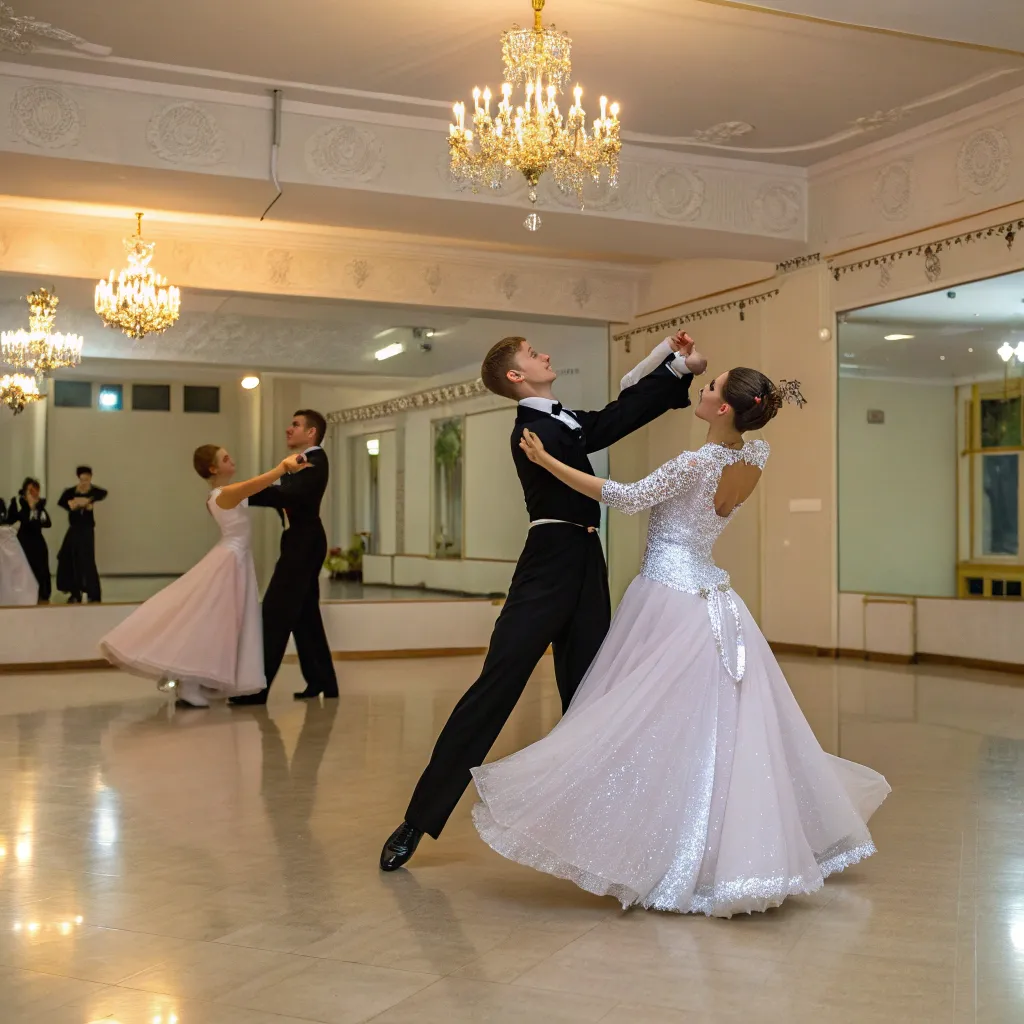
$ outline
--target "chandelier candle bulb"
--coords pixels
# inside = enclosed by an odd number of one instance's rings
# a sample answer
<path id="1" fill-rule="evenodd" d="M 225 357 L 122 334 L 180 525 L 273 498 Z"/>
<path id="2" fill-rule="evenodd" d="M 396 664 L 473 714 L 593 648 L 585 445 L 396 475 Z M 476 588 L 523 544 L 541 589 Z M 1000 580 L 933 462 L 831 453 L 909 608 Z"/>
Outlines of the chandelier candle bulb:
<path id="1" fill-rule="evenodd" d="M 581 87 L 577 84 L 567 118 L 563 118 L 556 99 L 571 73 L 571 39 L 564 33 L 543 25 L 541 15 L 545 0 L 531 0 L 534 13 L 533 28 L 523 29 L 516 26 L 502 34 L 502 55 L 506 73 L 495 115 L 490 110 L 491 90 L 474 88 L 473 131 L 466 127 L 464 105 L 458 102 L 453 108 L 455 119 L 448 129 L 452 177 L 478 191 L 482 188 L 499 189 L 513 172 L 519 172 L 528 184 L 530 201 L 536 202 L 540 178 L 549 171 L 561 191 L 575 196 L 583 208 L 583 190 L 587 180 L 599 183 L 603 169 L 612 188 L 618 184 L 618 158 L 621 148 L 617 116 L 618 104 L 609 105 L 607 97 L 601 97 L 601 114 L 588 137 Z M 515 85 L 522 86 L 523 103 L 514 106 L 510 99 Z M 533 231 L 539 224 L 539 219 L 526 221 Z"/>

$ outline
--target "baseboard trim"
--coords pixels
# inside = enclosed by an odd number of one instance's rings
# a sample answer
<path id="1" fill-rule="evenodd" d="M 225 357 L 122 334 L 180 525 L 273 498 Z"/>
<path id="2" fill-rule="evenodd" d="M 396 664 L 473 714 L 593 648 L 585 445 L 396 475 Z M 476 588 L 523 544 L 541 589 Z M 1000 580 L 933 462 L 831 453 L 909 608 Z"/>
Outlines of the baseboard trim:
<path id="1" fill-rule="evenodd" d="M 811 645 L 769 641 L 769 645 L 775 655 L 794 655 L 834 659 L 838 656 L 835 648 L 818 647 Z"/>
<path id="2" fill-rule="evenodd" d="M 970 668 L 1007 674 L 1024 676 L 1024 665 L 1020 664 L 989 660 L 924 653 L 919 653 L 916 660 L 922 664 L 927 664 Z"/>
<path id="3" fill-rule="evenodd" d="M 111 664 L 104 659 L 90 659 L 88 660 L 0 664 L 0 675 L 39 673 L 52 673 L 72 671 L 89 671 L 101 669 L 112 669 Z"/>

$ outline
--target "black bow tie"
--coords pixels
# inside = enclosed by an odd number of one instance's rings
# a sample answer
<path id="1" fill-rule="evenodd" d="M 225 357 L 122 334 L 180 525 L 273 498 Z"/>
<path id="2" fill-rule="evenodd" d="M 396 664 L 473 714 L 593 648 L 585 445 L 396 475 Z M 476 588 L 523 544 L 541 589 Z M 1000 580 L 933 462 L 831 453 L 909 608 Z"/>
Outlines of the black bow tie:
<path id="1" fill-rule="evenodd" d="M 554 402 L 551 407 L 551 415 L 558 417 L 562 411 L 562 406 L 559 402 Z"/>

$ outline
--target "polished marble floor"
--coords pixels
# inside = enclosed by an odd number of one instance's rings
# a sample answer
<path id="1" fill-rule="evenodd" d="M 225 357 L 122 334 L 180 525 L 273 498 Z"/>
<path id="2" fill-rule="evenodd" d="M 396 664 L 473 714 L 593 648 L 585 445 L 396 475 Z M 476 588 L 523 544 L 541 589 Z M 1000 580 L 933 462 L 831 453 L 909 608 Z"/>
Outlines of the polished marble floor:
<path id="1" fill-rule="evenodd" d="M 147 684 L 113 673 L 0 677 L 0 1019 L 5 1024 L 320 1024 L 470 1022 L 665 1024 L 716 1022 L 863 1024 L 1024 1021 L 1024 690 L 995 675 L 788 659 L 783 665 L 823 746 L 884 771 L 895 790 L 872 823 L 880 854 L 830 881 L 822 891 L 761 915 L 724 921 L 632 911 L 502 860 L 474 837 L 465 800 L 440 842 L 425 841 L 409 870 L 384 877 L 375 867 L 380 844 L 400 818 L 411 786 L 449 709 L 475 673 L 478 659 L 341 663 L 342 698 L 328 706 L 297 706 L 289 699 L 298 670 L 288 665 L 267 709 L 173 712 Z M 498 745 L 503 754 L 550 728 L 557 715 L 549 664 L 544 664 Z"/>

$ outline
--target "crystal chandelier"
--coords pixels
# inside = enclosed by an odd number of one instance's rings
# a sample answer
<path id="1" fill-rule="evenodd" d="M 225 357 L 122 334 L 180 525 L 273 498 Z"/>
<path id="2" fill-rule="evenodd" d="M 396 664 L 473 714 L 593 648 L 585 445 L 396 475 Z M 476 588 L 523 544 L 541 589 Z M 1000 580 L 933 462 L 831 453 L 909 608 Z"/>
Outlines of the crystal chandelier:
<path id="1" fill-rule="evenodd" d="M 17 369 L 30 371 L 36 375 L 49 373 L 60 368 L 77 366 L 81 361 L 83 341 L 82 336 L 52 333 L 59 299 L 44 287 L 28 296 L 29 312 L 29 330 L 5 331 L 0 336 L 0 353 L 4 362 Z"/>
<path id="2" fill-rule="evenodd" d="M 167 285 L 167 280 L 156 273 L 150 265 L 156 243 L 143 241 L 141 227 L 143 213 L 137 213 L 137 234 L 123 240 L 129 265 L 115 278 L 112 269 L 108 280 L 101 280 L 97 285 L 95 295 L 95 310 L 107 326 L 121 329 L 129 338 L 140 339 L 150 333 L 161 333 L 177 320 L 180 310 L 180 293 L 177 287 Z"/>
<path id="3" fill-rule="evenodd" d="M 20 374 L 0 376 L 0 401 L 10 409 L 16 415 L 22 412 L 28 404 L 39 400 L 43 397 L 39 389 L 36 377 Z"/>
<path id="4" fill-rule="evenodd" d="M 1002 344 L 997 350 L 998 354 L 1003 361 L 1008 363 L 1015 355 L 1019 364 L 1024 362 L 1024 340 L 1018 341 L 1016 346 L 1011 346 L 1008 341 L 1004 340 Z"/>
<path id="5" fill-rule="evenodd" d="M 564 119 L 555 98 L 571 75 L 571 38 L 551 26 L 543 27 L 541 14 L 545 0 L 532 0 L 535 21 L 531 30 L 514 26 L 501 35 L 505 76 L 501 99 L 492 115 L 490 90 L 475 89 L 472 129 L 465 126 L 465 106 L 460 102 L 453 106 L 456 122 L 449 127 L 451 170 L 455 181 L 467 183 L 476 191 L 485 186 L 496 190 L 517 170 L 528 182 L 530 203 L 536 203 L 538 181 L 549 170 L 562 191 L 576 196 L 582 209 L 585 180 L 599 181 L 601 168 L 607 169 L 609 184 L 616 187 L 620 149 L 618 105 L 601 96 L 601 113 L 588 132 L 578 84 L 574 91 L 574 101 Z M 511 99 L 514 86 L 524 85 L 524 103 L 513 107 Z M 540 227 L 540 217 L 532 211 L 524 223 L 530 231 Z"/>

